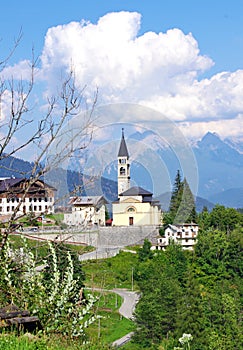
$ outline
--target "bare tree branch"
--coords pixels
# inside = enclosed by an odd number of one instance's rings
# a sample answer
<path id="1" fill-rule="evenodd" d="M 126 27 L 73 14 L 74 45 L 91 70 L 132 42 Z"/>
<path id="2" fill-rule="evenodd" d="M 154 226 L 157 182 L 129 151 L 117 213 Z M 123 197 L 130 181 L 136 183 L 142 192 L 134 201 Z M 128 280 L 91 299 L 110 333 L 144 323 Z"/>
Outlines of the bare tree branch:
<path id="1" fill-rule="evenodd" d="M 11 80 L 6 80 L 2 79 L 0 82 L 0 162 L 7 159 L 18 156 L 19 152 L 31 147 L 36 154 L 30 174 L 24 174 L 21 170 L 10 167 L 12 171 L 18 171 L 22 176 L 26 177 L 26 181 L 24 190 L 21 194 L 21 199 L 10 215 L 8 221 L 7 226 L 2 234 L 2 240 L 0 250 L 4 248 L 9 234 L 13 231 L 12 227 L 14 222 L 18 218 L 20 209 L 30 189 L 46 174 L 52 169 L 59 167 L 62 162 L 72 156 L 75 151 L 85 149 L 91 141 L 93 133 L 93 113 L 97 102 L 98 90 L 94 93 L 94 99 L 90 110 L 83 112 L 85 87 L 79 89 L 76 87 L 74 70 L 72 68 L 62 84 L 60 92 L 54 96 L 47 97 L 47 105 L 46 112 L 40 117 L 38 117 L 38 105 L 34 108 L 30 108 L 33 91 L 35 84 L 35 72 L 37 68 L 37 63 L 32 50 L 32 58 L 30 66 L 30 78 L 28 82 L 22 80 L 18 81 L 14 76 Z M 77 128 L 71 127 L 69 138 L 65 139 L 67 132 L 64 127 L 76 116 L 82 119 L 82 126 Z M 0 62 L 0 73 L 5 68 L 14 51 L 19 44 L 22 35 L 20 35 L 14 45 L 13 51 L 4 60 Z M 8 106 L 8 111 L 4 116 L 2 106 L 7 104 L 6 97 L 10 99 Z M 56 150 L 55 156 L 49 161 L 48 154 L 52 148 Z M 9 190 L 8 196 L 16 195 Z M 37 110 L 37 115 L 33 117 L 34 110 Z M 76 187 L 80 190 L 80 186 Z"/>

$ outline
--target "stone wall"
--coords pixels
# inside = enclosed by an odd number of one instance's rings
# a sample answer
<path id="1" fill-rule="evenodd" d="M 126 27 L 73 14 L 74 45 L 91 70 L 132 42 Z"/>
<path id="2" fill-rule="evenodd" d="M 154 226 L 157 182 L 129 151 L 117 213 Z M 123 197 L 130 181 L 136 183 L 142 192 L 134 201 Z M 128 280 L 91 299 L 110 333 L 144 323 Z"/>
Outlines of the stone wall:
<path id="1" fill-rule="evenodd" d="M 78 233 L 73 231 L 65 232 L 58 234 L 38 234 L 38 239 L 44 239 L 57 240 L 73 243 L 81 244 L 85 244 L 93 246 L 97 248 L 100 247 L 122 247 L 134 245 L 142 245 L 145 238 L 150 240 L 158 235 L 158 228 L 155 226 L 118 226 L 116 227 L 100 227 L 95 230 L 88 230 L 82 233 Z"/>
<path id="2" fill-rule="evenodd" d="M 101 227 L 99 231 L 99 240 L 98 244 L 102 246 L 109 246 L 120 247 L 139 244 L 143 244 L 144 239 L 146 238 L 150 239 L 153 235 L 154 236 L 158 234 L 158 229 L 154 226 L 120 226 L 114 227 Z"/>

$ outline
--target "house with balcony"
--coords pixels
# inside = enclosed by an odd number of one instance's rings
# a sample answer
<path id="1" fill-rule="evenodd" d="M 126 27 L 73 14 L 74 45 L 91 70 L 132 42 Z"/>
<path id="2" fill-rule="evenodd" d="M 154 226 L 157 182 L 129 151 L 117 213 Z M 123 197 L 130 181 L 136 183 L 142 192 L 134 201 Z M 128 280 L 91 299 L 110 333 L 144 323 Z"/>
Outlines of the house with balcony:
<path id="1" fill-rule="evenodd" d="M 155 249 L 160 250 L 165 250 L 168 245 L 169 245 L 172 240 L 176 243 L 181 245 L 183 250 L 193 250 L 194 247 L 197 242 L 198 230 L 199 228 L 197 224 L 193 223 L 184 223 L 182 224 L 175 225 L 170 224 L 166 227 L 164 231 L 164 235 L 157 238 L 157 240 L 156 244 L 153 244 L 152 249 L 155 250 Z"/>

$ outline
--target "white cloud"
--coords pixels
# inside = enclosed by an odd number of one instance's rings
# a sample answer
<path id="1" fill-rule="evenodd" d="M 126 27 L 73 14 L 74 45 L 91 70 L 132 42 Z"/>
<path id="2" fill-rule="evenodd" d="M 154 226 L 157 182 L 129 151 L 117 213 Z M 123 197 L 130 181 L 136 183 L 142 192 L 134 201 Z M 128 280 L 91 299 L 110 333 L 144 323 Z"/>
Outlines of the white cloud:
<path id="1" fill-rule="evenodd" d="M 66 25 L 50 28 L 47 33 L 42 56 L 43 69 L 49 76 L 56 73 L 57 67 L 68 68 L 72 64 L 75 68 L 76 75 L 80 85 L 88 85 L 92 92 L 98 85 L 101 96 L 103 102 L 136 101 L 151 98 L 156 95 L 166 95 L 170 93 L 175 94 L 182 81 L 190 85 L 194 78 L 199 72 L 203 72 L 211 67 L 213 63 L 211 59 L 200 55 L 197 43 L 191 34 L 185 35 L 178 29 L 172 29 L 165 33 L 158 33 L 148 32 L 138 37 L 141 17 L 138 13 L 121 12 L 117 13 L 110 13 L 101 18 L 96 25 L 85 22 L 73 22 Z"/>
<path id="2" fill-rule="evenodd" d="M 31 78 L 31 69 L 32 63 L 28 60 L 27 59 L 19 62 L 19 63 L 12 66 L 8 66 L 4 68 L 1 72 L 1 79 L 4 80 L 13 80 L 11 79 L 20 80 L 30 80 Z"/>
<path id="3" fill-rule="evenodd" d="M 243 142 L 242 132 L 243 126 L 243 114 L 238 114 L 235 118 L 231 119 L 223 119 L 210 121 L 192 122 L 187 122 L 179 123 L 178 125 L 181 130 L 186 137 L 190 139 L 198 139 L 202 137 L 209 131 L 213 133 L 214 132 L 218 133 L 222 138 L 236 138 Z"/>
<path id="4" fill-rule="evenodd" d="M 62 75 L 68 72 L 71 66 L 75 69 L 77 83 L 82 87 L 87 85 L 86 92 L 88 99 L 92 100 L 94 91 L 99 88 L 99 102 L 103 104 L 122 102 L 139 103 L 157 110 L 172 120 L 180 123 L 182 130 L 188 135 L 198 135 L 208 128 L 213 129 L 223 136 L 239 136 L 241 131 L 237 126 L 239 122 L 239 116 L 243 111 L 243 69 L 235 72 L 223 72 L 206 79 L 200 79 L 201 74 L 207 72 L 214 63 L 210 58 L 201 54 L 197 42 L 191 33 L 187 34 L 176 28 L 171 29 L 164 33 L 147 32 L 139 36 L 141 16 L 138 12 L 119 12 L 108 14 L 100 18 L 96 24 L 84 21 L 71 23 L 50 28 L 47 33 L 41 59 L 42 65 L 41 70 L 42 78 L 47 81 L 49 93 L 59 85 Z M 143 121 L 143 115 L 133 122 L 138 123 Z"/>

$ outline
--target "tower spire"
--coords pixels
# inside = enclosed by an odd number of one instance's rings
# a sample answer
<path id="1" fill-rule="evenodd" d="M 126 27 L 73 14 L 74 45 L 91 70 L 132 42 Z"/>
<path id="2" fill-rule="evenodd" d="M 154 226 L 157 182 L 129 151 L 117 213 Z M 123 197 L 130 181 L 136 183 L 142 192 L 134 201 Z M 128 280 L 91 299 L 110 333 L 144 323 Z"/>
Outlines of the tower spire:
<path id="1" fill-rule="evenodd" d="M 124 135 L 124 128 L 122 128 L 122 135 L 120 145 L 119 151 L 118 153 L 118 157 L 125 157 L 129 158 L 129 156 L 125 140 Z"/>
<path id="2" fill-rule="evenodd" d="M 122 134 L 118 155 L 118 196 L 119 198 L 119 194 L 130 188 L 130 170 L 129 155 L 124 135 L 124 128 L 122 128 Z"/>

